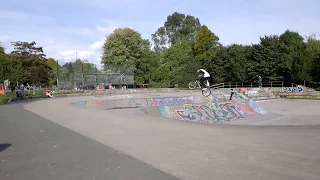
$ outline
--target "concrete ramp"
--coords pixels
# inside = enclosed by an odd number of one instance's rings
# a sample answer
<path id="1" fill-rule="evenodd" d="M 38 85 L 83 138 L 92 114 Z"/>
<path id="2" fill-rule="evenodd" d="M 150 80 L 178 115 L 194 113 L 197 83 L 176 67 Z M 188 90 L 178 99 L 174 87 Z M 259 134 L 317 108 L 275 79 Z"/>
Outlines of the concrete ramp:
<path id="1" fill-rule="evenodd" d="M 226 98 L 212 95 L 208 97 L 198 96 L 167 97 L 145 98 L 116 99 L 82 101 L 71 103 L 75 106 L 97 108 L 104 110 L 118 109 L 135 108 L 139 108 L 141 112 L 145 115 L 164 118 L 181 120 L 194 122 L 209 123 L 228 123 L 235 120 L 247 119 L 253 117 L 257 117 L 267 114 L 264 110 L 258 106 L 254 100 L 250 100 L 245 96 L 236 92 L 235 92 L 233 100 L 227 100 Z"/>
<path id="2" fill-rule="evenodd" d="M 205 100 L 201 98 L 195 103 L 191 103 L 175 105 L 164 105 L 149 107 L 143 109 L 140 111 L 147 115 L 154 116 L 159 116 L 165 118 L 182 120 L 187 121 L 207 123 L 226 123 L 230 122 L 234 120 L 245 119 L 265 115 L 266 113 L 263 109 L 258 106 L 255 101 L 249 99 L 245 96 L 239 93 L 235 93 L 233 100 L 220 99 L 215 96 L 210 96 Z"/>
<path id="3" fill-rule="evenodd" d="M 131 108 L 148 107 L 163 106 L 168 105 L 170 106 L 188 104 L 195 104 L 200 103 L 200 100 L 195 98 L 192 96 L 183 96 L 181 97 L 170 97 L 148 98 L 140 98 L 122 99 L 118 99 L 96 100 L 92 100 L 73 102 L 72 104 L 79 107 L 93 107 L 103 109 L 116 109 Z"/>

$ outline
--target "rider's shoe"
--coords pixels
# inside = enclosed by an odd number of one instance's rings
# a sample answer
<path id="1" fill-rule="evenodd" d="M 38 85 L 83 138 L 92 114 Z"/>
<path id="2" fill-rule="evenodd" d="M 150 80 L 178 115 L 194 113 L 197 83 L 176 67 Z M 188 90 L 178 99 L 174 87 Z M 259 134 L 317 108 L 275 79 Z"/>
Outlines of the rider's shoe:
<path id="1" fill-rule="evenodd" d="M 208 89 L 206 88 L 202 88 L 203 91 Z"/>

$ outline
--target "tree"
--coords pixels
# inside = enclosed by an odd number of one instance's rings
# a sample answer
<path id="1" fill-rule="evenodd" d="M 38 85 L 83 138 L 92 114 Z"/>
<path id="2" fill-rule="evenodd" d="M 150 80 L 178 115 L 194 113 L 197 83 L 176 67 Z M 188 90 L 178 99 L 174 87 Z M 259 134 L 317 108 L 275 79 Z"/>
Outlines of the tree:
<path id="1" fill-rule="evenodd" d="M 176 84 L 179 84 L 180 87 L 187 87 L 188 83 L 192 81 L 196 80 L 197 76 L 196 70 L 200 68 L 200 64 L 199 61 L 195 60 L 193 56 L 193 51 L 191 46 L 187 39 L 182 39 L 181 41 L 176 43 L 168 49 L 163 52 L 163 57 L 164 61 L 162 62 L 161 66 L 156 69 L 155 72 L 151 78 L 154 86 L 167 87 L 172 87 Z"/>
<path id="2" fill-rule="evenodd" d="M 0 41 L 0 54 L 5 54 L 5 50 L 4 47 L 3 48 Z"/>
<path id="3" fill-rule="evenodd" d="M 42 64 L 38 66 L 34 66 L 30 68 L 30 82 L 34 85 L 40 86 L 44 86 L 48 85 L 48 81 L 50 76 L 49 74 L 48 67 L 44 64 Z"/>
<path id="4" fill-rule="evenodd" d="M 194 42 L 196 33 L 197 33 L 201 26 L 199 19 L 194 17 L 190 15 L 186 15 L 181 13 L 176 12 L 171 15 L 168 16 L 166 22 L 165 22 L 163 27 L 158 28 L 158 30 L 153 34 L 152 35 L 152 39 L 154 43 L 154 48 L 157 50 L 162 49 L 165 47 L 170 46 L 184 39 L 188 40 L 190 42 Z"/>
<path id="5" fill-rule="evenodd" d="M 53 58 L 48 58 L 46 62 L 47 66 L 49 67 L 49 71 L 48 74 L 50 78 L 49 79 L 49 84 L 52 85 L 56 85 L 57 83 L 57 61 Z"/>
<path id="6" fill-rule="evenodd" d="M 293 31 L 287 30 L 284 33 L 279 36 L 279 39 L 282 44 L 280 49 L 281 53 L 281 60 L 280 65 L 282 68 L 277 70 L 279 70 L 278 74 L 280 74 L 285 77 L 284 80 L 288 82 L 291 81 L 298 83 L 300 83 L 304 80 L 310 80 L 309 76 L 307 74 L 308 69 L 307 68 L 307 62 L 305 58 L 304 58 L 306 51 L 306 45 L 304 41 L 304 38 L 298 33 Z"/>
<path id="7" fill-rule="evenodd" d="M 219 39 L 214 33 L 212 33 L 208 27 L 204 25 L 200 29 L 196 34 L 196 41 L 194 45 L 194 48 L 195 58 L 200 61 L 202 65 L 206 65 L 208 62 L 214 58 L 217 52 L 217 47 Z"/>
<path id="8" fill-rule="evenodd" d="M 9 56 L 3 51 L 4 52 L 1 52 L 1 48 L 3 49 L 0 45 L 0 83 L 7 79 L 11 78 L 10 77 L 11 71 L 10 73 L 11 68 L 12 70 L 13 64 L 10 60 Z"/>
<path id="9" fill-rule="evenodd" d="M 35 47 L 36 43 L 34 41 L 30 43 L 28 42 L 24 42 L 18 41 L 16 42 L 12 42 L 11 44 L 14 48 L 14 49 L 10 54 L 11 61 L 15 64 L 14 70 L 13 68 L 11 72 L 13 74 L 12 76 L 12 80 L 10 81 L 17 81 L 23 83 L 31 83 L 40 84 L 44 85 L 43 81 L 48 83 L 49 76 L 43 76 L 41 77 L 46 79 L 41 79 L 41 82 L 38 78 L 34 77 L 30 77 L 38 73 L 34 73 L 39 70 L 40 71 L 37 67 L 41 67 L 41 72 L 48 71 L 49 71 L 49 68 L 46 63 L 46 56 L 43 52 L 43 51 L 42 47 Z M 33 71 L 33 73 L 30 72 Z"/>
<path id="10" fill-rule="evenodd" d="M 227 75 L 229 81 L 238 82 L 246 82 L 248 79 L 248 74 L 247 70 L 249 64 L 250 66 L 251 46 L 247 46 L 235 44 L 232 45 L 226 48 L 227 52 L 227 58 L 225 61 L 225 67 Z"/>
<path id="11" fill-rule="evenodd" d="M 308 74 L 309 74 L 314 82 L 320 83 L 320 39 L 317 39 L 316 35 L 314 34 L 312 34 L 305 39 L 307 39 L 306 44 L 306 65 L 307 67 L 305 68 L 309 69 Z M 309 64 L 309 68 L 308 67 Z"/>
<path id="12" fill-rule="evenodd" d="M 252 50 L 252 57 L 251 61 L 250 61 L 247 69 L 250 80 L 252 80 L 256 81 L 259 75 L 264 79 L 268 80 L 273 81 L 281 80 L 281 74 L 278 73 L 280 73 L 282 68 L 284 68 L 285 63 L 283 63 L 283 59 L 281 59 L 281 52 L 282 44 L 279 39 L 279 36 L 273 35 L 272 36 L 268 36 L 260 37 L 260 43 L 258 44 L 253 45 Z"/>
<path id="13" fill-rule="evenodd" d="M 145 49 L 145 50 L 142 57 L 138 62 L 136 65 L 136 72 L 134 77 L 135 81 L 135 83 L 140 84 L 149 84 L 150 82 L 151 75 L 156 68 L 159 67 L 159 59 L 156 54 L 156 53 L 152 51 L 149 49 Z"/>
<path id="14" fill-rule="evenodd" d="M 230 72 L 232 71 L 230 64 L 228 61 L 229 57 L 228 56 L 228 50 L 226 46 L 225 48 L 222 44 L 218 43 L 217 48 L 217 52 L 215 56 L 210 61 L 206 66 L 211 76 L 211 83 L 219 83 L 227 81 L 231 81 L 231 76 Z"/>
<path id="15" fill-rule="evenodd" d="M 148 49 L 150 45 L 148 41 L 141 38 L 141 37 L 140 33 L 129 28 L 119 28 L 115 30 L 114 29 L 113 33 L 108 36 L 107 37 L 105 42 L 103 46 L 102 58 L 101 62 L 105 65 L 112 64 L 116 64 L 136 66 L 136 65 L 141 58 L 143 54 L 145 49 Z"/>

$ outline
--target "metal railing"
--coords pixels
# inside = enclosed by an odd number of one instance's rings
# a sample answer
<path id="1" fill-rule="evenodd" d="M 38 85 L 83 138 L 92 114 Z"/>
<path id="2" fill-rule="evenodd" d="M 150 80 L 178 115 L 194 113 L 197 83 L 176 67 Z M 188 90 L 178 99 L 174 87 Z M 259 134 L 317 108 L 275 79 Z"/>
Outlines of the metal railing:
<path id="1" fill-rule="evenodd" d="M 250 88 L 259 87 L 259 83 L 257 82 L 227 82 L 223 83 L 219 83 L 222 84 L 220 88 Z M 262 82 L 262 86 L 260 87 L 283 87 L 284 85 L 283 81 L 272 81 L 270 82 Z"/>

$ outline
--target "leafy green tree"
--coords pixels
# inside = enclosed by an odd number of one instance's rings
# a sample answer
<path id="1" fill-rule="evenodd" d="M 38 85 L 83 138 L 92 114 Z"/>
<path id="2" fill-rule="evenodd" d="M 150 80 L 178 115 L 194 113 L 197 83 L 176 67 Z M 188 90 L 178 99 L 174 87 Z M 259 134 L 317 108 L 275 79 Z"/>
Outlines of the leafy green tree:
<path id="1" fill-rule="evenodd" d="M 298 83 L 300 83 L 304 80 L 310 80 L 310 78 L 307 74 L 308 69 L 307 66 L 307 62 L 305 58 L 304 57 L 306 53 L 306 45 L 304 41 L 304 38 L 298 33 L 293 31 L 287 30 L 284 33 L 279 36 L 279 39 L 282 44 L 280 51 L 281 51 L 281 60 L 280 65 L 282 68 L 277 70 L 279 75 L 280 73 L 283 77 L 284 75 L 284 80 L 288 82 L 290 81 Z"/>
<path id="2" fill-rule="evenodd" d="M 141 58 L 143 54 L 145 49 L 148 49 L 150 45 L 148 41 L 142 39 L 140 33 L 129 28 L 119 28 L 115 30 L 114 31 L 114 32 L 108 36 L 107 37 L 105 42 L 103 46 L 102 59 L 102 63 L 106 65 L 111 64 L 124 64 L 128 65 L 135 66 Z"/>
<path id="3" fill-rule="evenodd" d="M 248 79 L 248 74 L 247 70 L 250 63 L 251 53 L 251 46 L 247 46 L 235 44 L 229 45 L 231 46 L 226 47 L 226 58 L 224 61 L 224 67 L 226 75 L 226 80 L 233 82 L 246 82 Z"/>
<path id="4" fill-rule="evenodd" d="M 317 39 L 316 35 L 314 33 L 307 37 L 306 47 L 307 45 L 306 54 L 306 60 L 307 58 L 306 67 L 307 65 L 306 69 L 309 69 L 308 75 L 310 75 L 312 79 L 313 83 L 314 82 L 320 83 L 320 39 Z"/>
<path id="5" fill-rule="evenodd" d="M 155 60 L 155 55 L 150 49 L 151 45 L 150 45 L 149 41 L 143 39 L 140 34 L 132 29 L 128 28 L 119 28 L 107 37 L 103 47 L 102 63 L 104 64 L 106 71 L 118 72 L 119 73 L 132 74 L 136 69 L 135 82 L 139 84 L 144 83 L 148 83 L 150 78 L 151 70 L 154 66 Z"/>
<path id="6" fill-rule="evenodd" d="M 12 69 L 13 65 L 13 64 L 10 59 L 8 55 L 4 52 L 4 47 L 3 49 L 0 45 L 0 83 L 4 81 L 5 80 L 10 78 L 11 72 L 10 72 L 13 68 Z"/>
<path id="7" fill-rule="evenodd" d="M 56 85 L 57 81 L 56 83 L 57 75 L 57 61 L 53 58 L 48 58 L 46 62 L 47 66 L 49 67 L 49 71 L 48 73 L 50 78 L 49 79 L 49 84 L 52 85 Z"/>
<path id="8" fill-rule="evenodd" d="M 281 74 L 279 74 L 284 67 L 285 64 L 281 58 L 281 52 L 282 44 L 280 41 L 279 36 L 273 35 L 272 36 L 268 36 L 260 37 L 260 43 L 258 44 L 253 45 L 252 50 L 252 58 L 249 65 L 248 66 L 247 70 L 251 81 L 257 81 L 257 79 L 259 75 L 264 79 L 267 81 L 274 81 L 281 80 Z"/>
<path id="9" fill-rule="evenodd" d="M 211 76 L 211 83 L 221 83 L 227 81 L 231 81 L 231 76 L 230 72 L 232 71 L 230 64 L 228 60 L 228 54 L 227 47 L 225 47 L 221 44 L 219 43 L 217 46 L 217 52 L 215 56 L 211 59 L 209 63 L 207 63 L 205 67 L 206 67 Z"/>
<path id="10" fill-rule="evenodd" d="M 48 72 L 50 68 L 46 65 L 46 56 L 43 52 L 42 47 L 35 47 L 36 43 L 34 41 L 30 43 L 26 42 L 17 41 L 10 44 L 15 48 L 10 54 L 10 58 L 14 65 L 14 67 L 11 71 L 12 76 L 10 81 L 16 81 L 22 83 L 26 83 L 38 85 L 47 85 L 50 77 Z M 40 73 L 41 71 L 41 79 L 35 76 Z"/>
<path id="11" fill-rule="evenodd" d="M 158 30 L 153 34 L 152 35 L 152 39 L 154 43 L 154 48 L 157 50 L 170 46 L 184 39 L 188 40 L 190 42 L 194 42 L 195 40 L 196 33 L 197 33 L 201 26 L 199 19 L 194 17 L 190 15 L 186 15 L 181 13 L 176 12 L 168 16 L 166 22 L 165 22 L 163 27 L 158 28 Z"/>
<path id="12" fill-rule="evenodd" d="M 196 41 L 194 45 L 194 48 L 195 58 L 200 61 L 202 65 L 207 65 L 215 56 L 217 52 L 217 47 L 219 39 L 215 34 L 211 32 L 209 28 L 206 26 L 204 24 L 196 34 Z"/>
<path id="13" fill-rule="evenodd" d="M 187 87 L 188 83 L 192 81 L 196 80 L 198 74 L 197 74 L 196 70 L 200 68 L 200 62 L 196 60 L 193 56 L 193 50 L 190 44 L 187 39 L 182 39 L 181 41 L 176 43 L 168 49 L 164 51 L 163 56 L 164 60 L 160 67 L 158 67 L 152 77 L 151 77 L 153 84 L 163 87 L 173 87 L 176 83 L 181 87 Z"/>
<path id="14" fill-rule="evenodd" d="M 5 54 L 5 49 L 4 48 L 1 44 L 1 41 L 0 44 L 0 54 Z"/>
<path id="15" fill-rule="evenodd" d="M 149 49 L 145 49 L 143 55 L 136 65 L 136 72 L 134 77 L 135 79 L 135 83 L 140 84 L 148 84 L 150 83 L 150 79 L 153 72 L 158 66 L 159 68 L 159 59 L 156 54 L 156 53 L 152 51 Z"/>

